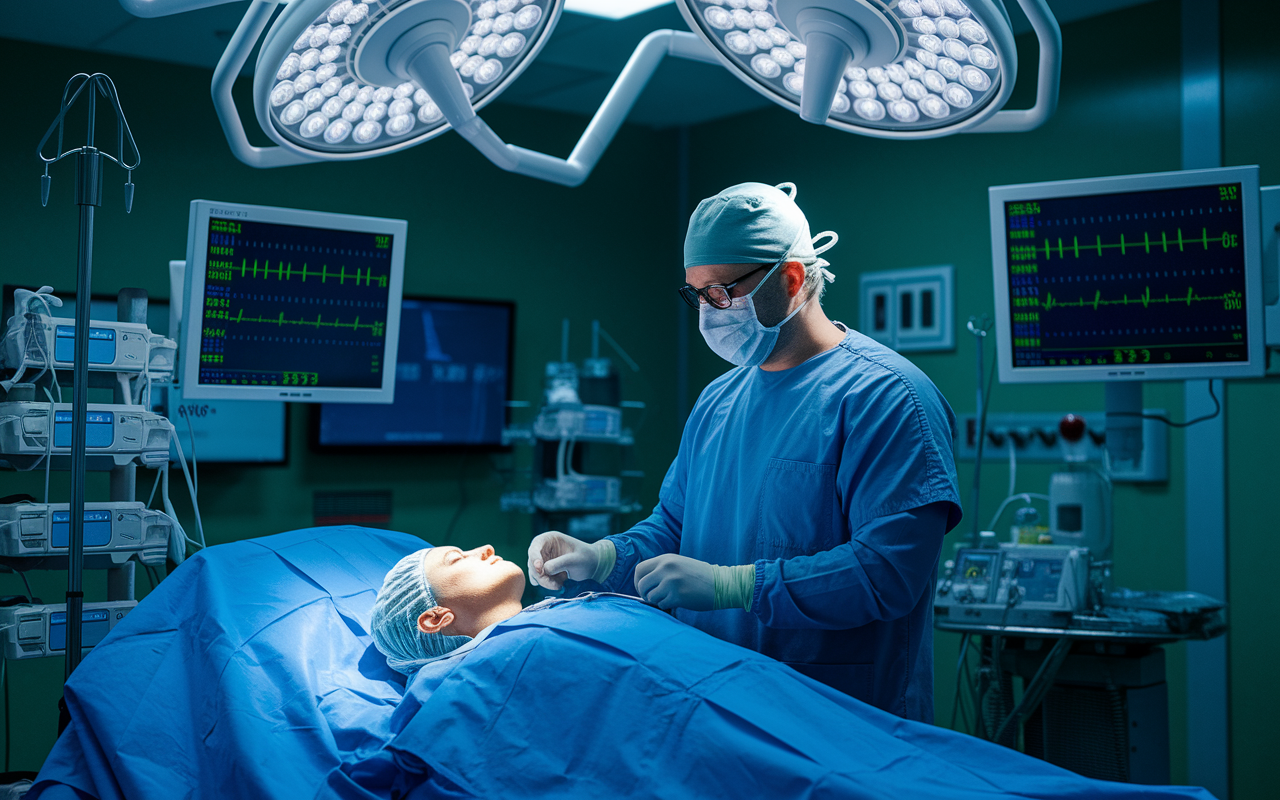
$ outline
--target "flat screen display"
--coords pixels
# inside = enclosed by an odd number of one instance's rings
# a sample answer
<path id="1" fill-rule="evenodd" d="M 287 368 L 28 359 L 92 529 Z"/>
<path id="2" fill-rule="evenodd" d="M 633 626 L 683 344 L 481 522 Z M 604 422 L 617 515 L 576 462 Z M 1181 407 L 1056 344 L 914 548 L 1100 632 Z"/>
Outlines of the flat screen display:
<path id="1" fill-rule="evenodd" d="M 1082 380 L 1129 377 L 1144 379 L 1241 376 L 1260 371 L 1261 272 L 1258 230 L 1256 169 L 1236 168 L 1050 184 L 992 188 L 993 247 L 997 249 L 997 318 L 1002 380 Z"/>
<path id="2" fill-rule="evenodd" d="M 351 404 L 320 404 L 314 425 L 313 442 L 320 448 L 380 448 L 403 449 L 443 447 L 500 447 L 510 391 L 514 305 L 509 303 L 405 297 L 401 306 L 401 333 L 396 366 L 396 399 L 390 406 Z"/>
<path id="3" fill-rule="evenodd" d="M 189 398 L 283 399 L 307 402 L 390 402 L 394 396 L 393 355 L 396 351 L 405 230 L 404 221 L 200 201 L 193 203 L 186 280 L 188 299 L 182 354 L 184 393 Z"/>

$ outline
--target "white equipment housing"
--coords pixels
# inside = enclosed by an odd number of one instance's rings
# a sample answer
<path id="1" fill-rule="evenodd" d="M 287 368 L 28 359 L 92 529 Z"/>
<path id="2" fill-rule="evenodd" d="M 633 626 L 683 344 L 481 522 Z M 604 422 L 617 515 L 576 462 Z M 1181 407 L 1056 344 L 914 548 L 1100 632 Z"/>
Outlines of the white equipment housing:
<path id="1" fill-rule="evenodd" d="M 1091 557 L 1087 548 L 1053 545 L 1002 545 L 996 549 L 961 549 L 956 554 L 954 571 L 938 585 L 935 594 L 935 614 L 952 622 L 965 622 L 998 626 L 1021 626 L 1060 628 L 1070 626 L 1074 613 L 1085 609 Z"/>
<path id="2" fill-rule="evenodd" d="M 167 419 L 140 406 L 90 403 L 87 410 L 87 467 L 94 471 L 135 463 L 148 467 L 159 467 L 168 461 L 172 426 Z M 49 447 L 48 434 L 53 427 L 52 447 L 48 451 L 56 469 L 68 468 L 71 448 L 72 407 L 70 403 L 59 403 L 14 401 L 0 403 L 0 460 L 16 470 L 28 470 L 38 465 Z"/>
<path id="3" fill-rule="evenodd" d="M 621 478 L 572 474 L 557 478 L 545 480 L 535 488 L 532 499 L 535 506 L 546 511 L 569 510 L 617 510 L 621 505 Z"/>
<path id="4" fill-rule="evenodd" d="M 62 655 L 66 648 L 67 617 L 65 604 L 21 604 L 0 609 L 0 655 L 8 659 L 25 659 Z M 82 613 L 83 628 L 82 643 L 84 650 L 96 646 L 137 604 L 135 600 L 84 603 Z"/>
<path id="5" fill-rule="evenodd" d="M 174 522 L 162 512 L 146 508 L 142 502 L 129 502 L 88 502 L 84 509 L 84 561 L 86 569 L 112 569 L 134 556 L 146 566 L 163 566 Z M 64 503 L 19 502 L 0 506 L 0 562 L 19 569 L 66 569 L 70 522 L 70 504 Z"/>
<path id="6" fill-rule="evenodd" d="M 547 440 L 570 439 L 585 441 L 617 441 L 625 435 L 622 425 L 622 409 L 610 406 L 594 405 L 564 404 L 547 406 L 541 409 L 533 424 L 533 432 L 536 437 Z"/>
<path id="7" fill-rule="evenodd" d="M 175 340 L 151 332 L 146 324 L 94 320 L 90 325 L 87 369 L 96 372 L 147 374 L 155 381 L 170 381 L 176 365 L 177 344 Z M 72 370 L 75 329 L 74 320 L 28 312 L 25 316 L 26 329 L 20 336 L 5 337 L 0 355 L 0 368 L 16 369 L 24 364 L 28 370 L 45 368 L 63 370 Z M 52 363 L 47 363 L 47 354 L 52 354 Z"/>

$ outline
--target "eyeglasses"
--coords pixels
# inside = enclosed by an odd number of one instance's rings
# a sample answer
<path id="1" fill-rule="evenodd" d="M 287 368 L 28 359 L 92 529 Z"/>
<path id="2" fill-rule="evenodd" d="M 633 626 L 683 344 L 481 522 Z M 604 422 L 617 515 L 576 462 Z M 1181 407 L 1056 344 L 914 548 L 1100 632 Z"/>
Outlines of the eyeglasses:
<path id="1" fill-rule="evenodd" d="M 763 264 L 730 283 L 726 284 L 714 284 L 698 289 L 687 283 L 678 289 L 681 296 L 690 307 L 697 309 L 701 301 L 706 303 L 717 309 L 728 309 L 731 305 L 731 299 L 730 290 L 751 276 L 760 271 L 772 268 L 776 264 Z"/>

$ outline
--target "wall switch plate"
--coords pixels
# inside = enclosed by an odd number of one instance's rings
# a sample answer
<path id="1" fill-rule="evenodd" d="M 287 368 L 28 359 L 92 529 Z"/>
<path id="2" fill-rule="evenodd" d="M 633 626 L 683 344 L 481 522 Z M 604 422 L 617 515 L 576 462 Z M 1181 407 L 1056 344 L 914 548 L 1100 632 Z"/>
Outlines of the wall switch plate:
<path id="1" fill-rule="evenodd" d="M 1068 413 L 1028 412 L 989 412 L 987 418 L 987 440 L 983 450 L 983 462 L 1008 462 L 1011 445 L 1019 463 L 1066 463 L 1064 446 L 1058 431 L 1058 423 Z M 1168 448 L 1169 426 L 1157 420 L 1143 419 L 1143 450 L 1139 464 L 1113 464 L 1109 474 L 1114 482 L 1150 483 L 1168 481 Z M 1086 432 L 1082 443 L 1087 461 L 1100 465 L 1106 464 L 1105 437 L 1105 412 L 1098 411 L 1080 415 L 1086 420 Z M 958 435 L 954 450 L 956 461 L 975 461 L 978 424 L 977 414 L 958 415 Z M 1144 409 L 1145 414 L 1163 416 L 1167 413 L 1162 409 Z"/>
<path id="2" fill-rule="evenodd" d="M 862 273 L 860 277 L 861 312 L 859 331 L 900 352 L 922 352 L 954 349 L 954 267 L 940 266 Z"/>

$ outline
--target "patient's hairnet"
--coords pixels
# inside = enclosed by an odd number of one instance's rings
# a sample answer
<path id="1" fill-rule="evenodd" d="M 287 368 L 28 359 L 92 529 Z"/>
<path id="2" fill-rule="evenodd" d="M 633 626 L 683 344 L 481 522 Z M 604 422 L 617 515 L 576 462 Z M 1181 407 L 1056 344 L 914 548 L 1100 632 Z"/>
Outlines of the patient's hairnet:
<path id="1" fill-rule="evenodd" d="M 821 268 L 828 265 L 819 255 L 835 243 L 836 235 L 832 232 L 819 233 L 818 237 L 828 236 L 831 240 L 815 250 L 806 217 L 795 201 L 797 188 L 792 183 L 783 183 L 775 187 L 759 183 L 743 183 L 728 188 L 700 203 L 691 217 L 684 245 L 684 268 L 713 264 L 772 263 L 786 256 L 808 265 L 818 261 Z"/>
<path id="2" fill-rule="evenodd" d="M 403 558 L 388 572 L 380 589 L 371 616 L 371 632 L 376 646 L 387 658 L 390 667 L 407 675 L 412 675 L 428 660 L 445 654 L 470 641 L 470 637 L 423 632 L 417 625 L 420 615 L 438 605 L 433 590 L 426 578 L 423 566 L 430 548 L 418 551 Z"/>

